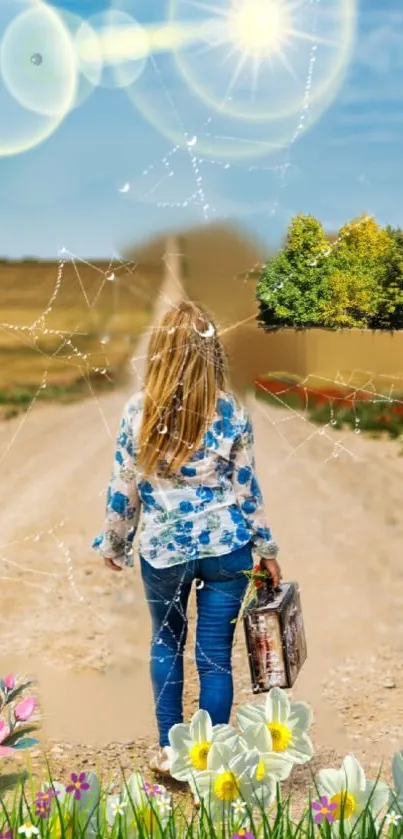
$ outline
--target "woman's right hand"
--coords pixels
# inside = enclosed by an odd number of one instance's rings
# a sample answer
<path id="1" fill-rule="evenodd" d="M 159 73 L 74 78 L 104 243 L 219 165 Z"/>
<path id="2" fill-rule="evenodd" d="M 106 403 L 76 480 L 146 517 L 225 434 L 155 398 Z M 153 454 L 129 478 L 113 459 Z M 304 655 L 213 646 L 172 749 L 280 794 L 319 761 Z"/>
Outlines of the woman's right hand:
<path id="1" fill-rule="evenodd" d="M 282 572 L 280 567 L 276 559 L 272 558 L 261 558 L 261 567 L 268 572 L 271 577 L 273 584 L 273 588 L 278 588 L 282 580 Z"/>

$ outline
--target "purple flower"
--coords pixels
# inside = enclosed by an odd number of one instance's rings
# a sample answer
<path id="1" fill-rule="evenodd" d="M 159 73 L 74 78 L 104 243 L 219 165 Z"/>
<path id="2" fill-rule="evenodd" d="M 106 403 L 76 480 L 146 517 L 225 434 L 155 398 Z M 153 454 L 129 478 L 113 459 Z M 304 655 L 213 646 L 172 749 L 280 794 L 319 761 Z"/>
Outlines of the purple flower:
<path id="1" fill-rule="evenodd" d="M 35 806 L 36 808 L 35 813 L 38 818 L 44 819 L 48 817 L 51 809 L 50 804 L 47 800 L 43 801 L 35 801 Z"/>
<path id="2" fill-rule="evenodd" d="M 12 839 L 12 831 L 10 830 L 6 830 L 8 831 L 0 831 L 0 839 Z"/>
<path id="3" fill-rule="evenodd" d="M 150 797 L 154 798 L 160 795 L 164 792 L 164 790 L 160 785 L 156 784 L 145 783 L 142 788 L 143 791 Z"/>
<path id="4" fill-rule="evenodd" d="M 335 822 L 335 817 L 334 812 L 337 808 L 337 803 L 331 803 L 327 796 L 323 796 L 319 801 L 312 803 L 312 808 L 316 813 L 314 820 L 315 824 L 320 824 L 324 821 L 331 823 Z"/>
<path id="5" fill-rule="evenodd" d="M 244 829 L 240 829 L 237 833 L 232 836 L 231 839 L 255 839 L 255 835 L 250 832 L 248 832 Z"/>
<path id="6" fill-rule="evenodd" d="M 66 787 L 66 793 L 74 793 L 74 798 L 77 800 L 81 800 L 81 791 L 86 791 L 90 789 L 90 785 L 86 780 L 86 773 L 82 772 L 79 776 L 75 773 L 71 773 L 71 779 L 72 783 Z"/>
<path id="7" fill-rule="evenodd" d="M 49 816 L 51 809 L 51 804 L 52 800 L 60 794 L 60 793 L 52 788 L 48 788 L 44 791 L 38 792 L 35 801 L 36 812 L 36 816 L 43 819 Z"/>
<path id="8" fill-rule="evenodd" d="M 50 787 L 45 790 L 46 791 L 41 791 L 37 793 L 37 800 L 45 801 L 44 800 L 50 801 L 57 796 L 61 793 Z"/>

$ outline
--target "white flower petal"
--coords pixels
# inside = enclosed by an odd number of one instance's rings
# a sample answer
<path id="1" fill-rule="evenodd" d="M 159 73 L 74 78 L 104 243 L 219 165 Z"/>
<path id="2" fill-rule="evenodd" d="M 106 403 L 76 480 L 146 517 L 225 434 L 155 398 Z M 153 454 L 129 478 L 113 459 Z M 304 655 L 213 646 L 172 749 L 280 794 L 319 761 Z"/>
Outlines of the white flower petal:
<path id="1" fill-rule="evenodd" d="M 52 788 L 57 793 L 57 800 L 61 806 L 63 804 L 63 810 L 68 811 L 72 811 L 74 804 L 74 800 L 72 796 L 67 794 L 65 785 L 62 784 L 53 780 L 51 784 L 44 784 L 42 787 L 42 791 Z M 55 803 L 55 799 L 52 800 L 52 805 L 56 806 Z"/>
<path id="2" fill-rule="evenodd" d="M 243 733 L 250 725 L 254 725 L 266 722 L 265 706 L 262 704 L 256 704 L 250 703 L 242 706 L 238 709 L 236 717 L 239 728 Z"/>
<path id="3" fill-rule="evenodd" d="M 220 771 L 223 766 L 225 771 L 226 771 L 231 758 L 231 750 L 227 743 L 213 743 L 207 756 L 207 770 L 213 772 Z"/>
<path id="4" fill-rule="evenodd" d="M 314 754 L 314 747 L 307 735 L 303 733 L 293 737 L 293 738 L 289 747 L 284 754 L 295 763 L 299 765 L 305 764 L 311 760 Z"/>
<path id="5" fill-rule="evenodd" d="M 115 821 L 116 817 L 116 813 L 115 808 L 120 802 L 120 795 L 111 795 L 107 797 L 106 806 L 106 819 L 109 826 L 112 827 Z"/>
<path id="6" fill-rule="evenodd" d="M 213 728 L 211 718 L 207 711 L 200 709 L 193 716 L 190 723 L 190 736 L 193 742 L 196 743 L 211 742 L 213 735 Z"/>
<path id="7" fill-rule="evenodd" d="M 388 805 L 389 797 L 389 789 L 387 785 L 379 781 L 366 781 L 366 795 L 367 801 L 370 799 L 369 807 L 375 816 L 379 815 L 382 809 Z"/>
<path id="8" fill-rule="evenodd" d="M 249 797 L 250 803 L 251 805 L 266 808 L 272 804 L 276 796 L 276 784 L 275 779 L 269 776 L 261 782 L 253 784 L 253 792 L 246 792 Z"/>
<path id="9" fill-rule="evenodd" d="M 277 781 L 284 781 L 289 777 L 293 768 L 293 762 L 278 754 L 271 752 L 261 756 L 265 769 L 265 773 L 270 776 L 271 776 Z"/>
<path id="10" fill-rule="evenodd" d="M 174 779 L 181 781 L 186 782 L 191 775 L 195 771 L 191 764 L 190 758 L 188 756 L 181 754 L 176 754 L 173 760 L 171 768 L 171 774 Z"/>
<path id="11" fill-rule="evenodd" d="M 339 770 L 333 769 L 323 769 L 318 772 L 315 779 L 317 788 L 320 795 L 332 796 L 337 793 L 345 789 L 345 775 Z"/>
<path id="12" fill-rule="evenodd" d="M 172 726 L 168 735 L 170 744 L 174 751 L 180 753 L 185 750 L 187 753 L 192 745 L 192 739 L 190 735 L 190 726 L 182 723 Z"/>
<path id="13" fill-rule="evenodd" d="M 143 788 L 144 782 L 140 772 L 135 772 L 128 778 L 127 784 L 126 797 L 132 802 L 135 807 L 142 807 L 146 805 L 147 801 Z"/>
<path id="14" fill-rule="evenodd" d="M 251 725 L 244 731 L 243 736 L 247 748 L 252 749 L 256 748 L 261 753 L 271 752 L 273 747 L 272 744 L 272 738 L 269 729 L 265 723 L 260 722 L 255 725 Z"/>
<path id="15" fill-rule="evenodd" d="M 296 702 L 291 704 L 290 714 L 287 721 L 287 724 L 291 730 L 298 729 L 301 731 L 306 732 L 311 726 L 313 719 L 313 713 L 311 708 L 306 703 L 300 702 Z"/>
<path id="16" fill-rule="evenodd" d="M 403 796 L 403 750 L 394 755 L 392 762 L 392 769 L 393 775 L 396 794 L 400 797 Z"/>
<path id="17" fill-rule="evenodd" d="M 287 694 L 280 688 L 275 687 L 268 694 L 265 705 L 266 717 L 268 721 L 273 721 L 281 723 L 286 723 L 290 714 L 290 703 Z"/>
<path id="18" fill-rule="evenodd" d="M 82 791 L 80 799 L 76 801 L 76 809 L 78 813 L 85 813 L 87 819 L 90 812 L 94 810 L 96 806 L 99 802 L 101 793 L 99 780 L 95 772 L 86 772 L 86 781 L 90 786 L 89 790 Z"/>
<path id="19" fill-rule="evenodd" d="M 349 792 L 354 793 L 365 791 L 366 785 L 365 774 L 363 769 L 360 764 L 353 755 L 348 755 L 344 760 L 342 764 L 342 769 L 345 774 L 346 780 L 346 787 Z"/>
<path id="20" fill-rule="evenodd" d="M 243 751 L 233 754 L 229 761 L 229 768 L 236 776 L 244 781 L 248 779 L 252 782 L 256 779 L 256 774 L 260 759 L 259 752 L 255 749 L 254 749 L 247 752 Z"/>
<path id="21" fill-rule="evenodd" d="M 222 742 L 226 743 L 233 742 L 239 739 L 239 734 L 233 726 L 225 724 L 215 725 L 213 729 L 213 734 L 212 738 L 213 742 Z"/>
<path id="22" fill-rule="evenodd" d="M 196 793 L 198 797 L 204 799 L 209 796 L 214 778 L 214 774 L 208 770 L 204 770 L 204 771 L 197 773 L 197 777 L 192 778 L 189 782 L 189 786 L 194 794 Z"/>

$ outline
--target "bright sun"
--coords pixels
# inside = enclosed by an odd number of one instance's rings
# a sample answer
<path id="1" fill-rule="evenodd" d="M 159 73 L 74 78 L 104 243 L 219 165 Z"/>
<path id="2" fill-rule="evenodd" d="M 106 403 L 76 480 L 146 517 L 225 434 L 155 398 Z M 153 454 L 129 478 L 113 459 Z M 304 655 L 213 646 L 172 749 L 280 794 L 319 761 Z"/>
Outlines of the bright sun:
<path id="1" fill-rule="evenodd" d="M 228 15 L 229 33 L 230 39 L 241 52 L 250 56 L 258 57 L 269 56 L 279 51 L 284 43 L 290 30 L 290 15 L 282 0 L 232 0 L 232 7 Z"/>

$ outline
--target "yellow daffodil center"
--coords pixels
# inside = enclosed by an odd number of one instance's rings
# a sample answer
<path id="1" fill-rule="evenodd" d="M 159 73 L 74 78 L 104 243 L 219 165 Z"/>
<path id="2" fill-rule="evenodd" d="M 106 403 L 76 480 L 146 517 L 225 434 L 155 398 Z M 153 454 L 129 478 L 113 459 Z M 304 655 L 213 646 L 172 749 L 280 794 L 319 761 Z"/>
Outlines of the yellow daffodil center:
<path id="1" fill-rule="evenodd" d="M 239 797 L 238 781 L 234 773 L 228 771 L 219 774 L 214 783 L 214 791 L 217 798 L 222 801 L 227 802 L 231 802 L 235 800 Z"/>
<path id="2" fill-rule="evenodd" d="M 282 752 L 287 750 L 292 738 L 292 732 L 286 725 L 276 722 L 269 722 L 267 726 L 272 738 L 272 746 L 274 752 Z"/>
<path id="3" fill-rule="evenodd" d="M 202 771 L 207 769 L 207 758 L 211 747 L 211 743 L 207 742 L 201 742 L 193 745 L 189 751 L 189 755 L 192 766 L 197 770 Z"/>
<path id="4" fill-rule="evenodd" d="M 50 836 L 54 839 L 62 839 L 63 835 L 67 839 L 71 839 L 73 832 L 73 827 L 71 818 L 64 816 L 63 827 L 62 826 L 59 815 L 55 815 L 51 822 Z"/>
<path id="5" fill-rule="evenodd" d="M 150 805 L 146 805 L 145 807 L 137 811 L 137 819 L 135 815 L 129 822 L 128 826 L 132 829 L 136 831 L 138 830 L 138 820 L 143 824 L 147 832 L 151 834 L 155 831 L 158 826 L 158 821 L 157 816 Z M 130 813 L 133 814 L 133 811 Z"/>
<path id="6" fill-rule="evenodd" d="M 354 797 L 350 794 L 346 792 L 341 792 L 334 795 L 331 799 L 331 803 L 337 804 L 337 809 L 333 811 L 333 815 L 337 820 L 341 819 L 342 812 L 345 820 L 350 818 L 356 810 L 356 802 Z"/>
<path id="7" fill-rule="evenodd" d="M 157 828 L 158 824 L 157 818 L 151 807 L 147 806 L 142 812 L 142 819 L 146 828 L 149 833 L 151 833 Z"/>
<path id="8" fill-rule="evenodd" d="M 260 761 L 257 768 L 256 776 L 256 780 L 259 782 L 263 780 L 266 774 L 265 767 L 263 760 L 260 760 Z"/>

